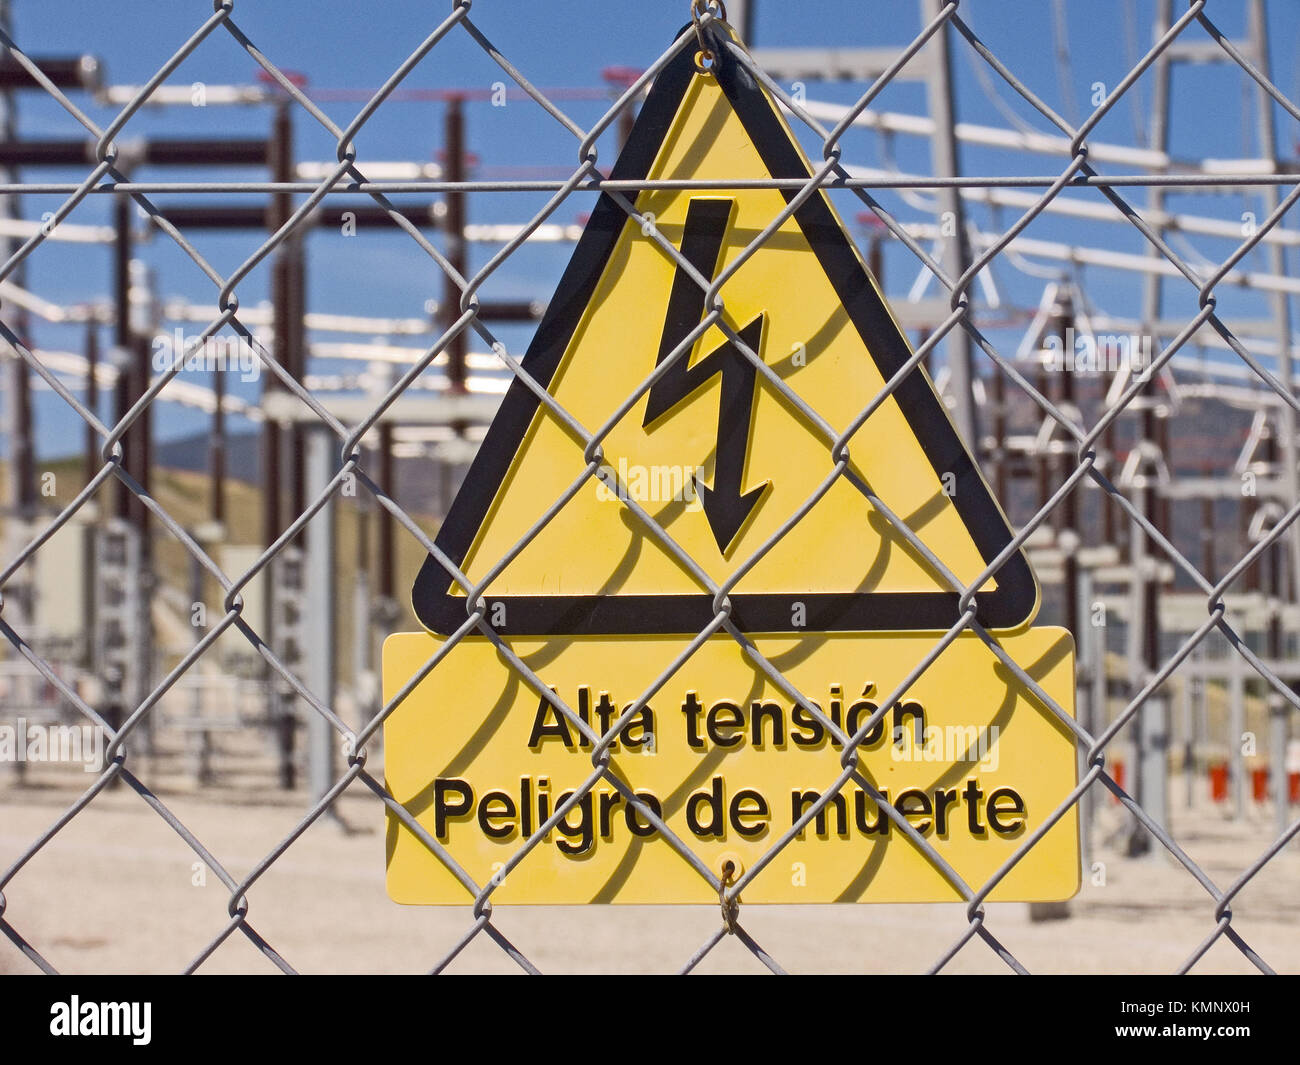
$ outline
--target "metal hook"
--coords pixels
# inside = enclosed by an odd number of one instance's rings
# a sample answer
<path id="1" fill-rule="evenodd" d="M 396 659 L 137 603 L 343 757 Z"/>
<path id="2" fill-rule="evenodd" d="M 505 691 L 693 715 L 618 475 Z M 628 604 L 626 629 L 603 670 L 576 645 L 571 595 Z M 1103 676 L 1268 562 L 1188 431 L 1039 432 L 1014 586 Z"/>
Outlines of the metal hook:
<path id="1" fill-rule="evenodd" d="M 737 867 L 735 862 L 731 859 L 727 859 L 722 863 L 719 890 L 719 900 L 723 921 L 727 934 L 734 935 L 736 931 L 739 914 L 740 902 L 739 895 L 729 901 L 726 897 L 726 890 L 728 886 L 735 878 Z"/>
<path id="2" fill-rule="evenodd" d="M 726 9 L 721 0 L 691 0 L 690 9 L 693 24 L 699 47 L 695 57 L 695 66 L 699 72 L 707 74 L 713 69 L 718 57 L 705 40 L 701 20 L 704 15 L 708 14 L 714 19 L 726 20 Z"/>

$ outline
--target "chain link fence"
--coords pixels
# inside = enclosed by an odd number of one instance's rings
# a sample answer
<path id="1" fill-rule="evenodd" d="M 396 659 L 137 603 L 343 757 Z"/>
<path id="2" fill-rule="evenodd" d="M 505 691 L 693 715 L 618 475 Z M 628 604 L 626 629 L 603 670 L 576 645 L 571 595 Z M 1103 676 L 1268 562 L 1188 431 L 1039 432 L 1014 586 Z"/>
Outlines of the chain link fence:
<path id="1" fill-rule="evenodd" d="M 1205 932 L 1181 968 L 1189 971 L 1221 940 L 1232 944 L 1259 970 L 1270 972 L 1267 947 L 1248 942 L 1233 922 L 1232 902 L 1300 834 L 1300 819 L 1291 820 L 1257 856 L 1228 880 L 1211 876 L 1152 812 L 1153 798 L 1127 789 L 1108 766 L 1108 755 L 1140 725 L 1143 710 L 1166 696 L 1175 673 L 1218 633 L 1263 684 L 1284 722 L 1300 701 L 1271 656 L 1253 648 L 1229 619 L 1229 598 L 1261 557 L 1285 544 L 1300 509 L 1292 496 L 1246 553 L 1216 578 L 1189 559 L 1130 475 L 1126 483 L 1106 447 L 1107 432 L 1150 397 L 1153 380 L 1201 329 L 1214 331 L 1288 419 L 1299 409 L 1293 387 L 1229 329 L 1218 309 L 1218 289 L 1281 222 L 1300 194 L 1284 174 L 1235 175 L 1231 180 L 1285 191 L 1232 255 L 1219 264 L 1191 263 L 1134 201 L 1133 188 L 1217 186 L 1228 180 L 1202 174 L 1109 174 L 1090 154 L 1090 137 L 1138 81 L 1182 41 L 1211 41 L 1293 120 L 1300 110 L 1214 23 L 1206 0 L 1193 0 L 1080 124 L 1068 123 L 1016 76 L 1014 57 L 999 57 L 975 34 L 958 3 L 934 4 L 929 20 L 865 92 L 829 126 L 716 27 L 720 5 L 697 5 L 694 30 L 685 32 L 636 76 L 594 125 L 582 126 L 527 78 L 528 55 L 506 57 L 485 32 L 469 0 L 460 0 L 343 127 L 242 30 L 236 4 L 219 2 L 107 126 L 97 125 L 6 33 L 5 54 L 84 128 L 95 162 L 77 185 L 11 183 L 5 194 L 57 193 L 64 198 L 45 230 L 31 235 L 5 260 L 0 280 L 11 279 L 78 205 L 95 194 L 130 199 L 210 280 L 219 310 L 195 342 L 231 331 L 254 348 L 277 388 L 296 396 L 333 440 L 331 472 L 290 523 L 244 572 L 225 572 L 211 551 L 124 464 L 124 439 L 181 370 L 158 372 L 122 419 L 110 425 L 4 321 L 0 330 L 15 354 L 95 432 L 103 461 L 87 484 L 0 571 L 0 588 L 15 582 L 49 539 L 118 482 L 223 592 L 221 610 L 192 647 L 113 721 L 35 649 L 19 623 L 0 613 L 0 628 L 9 644 L 85 719 L 109 735 L 102 773 L 0 876 L 0 929 L 36 969 L 54 971 L 4 891 L 64 828 L 111 786 L 124 784 L 174 830 L 228 889 L 227 922 L 187 967 L 196 971 L 230 936 L 243 936 L 281 970 L 293 965 L 256 928 L 257 881 L 346 793 L 367 792 L 455 872 L 465 887 L 464 936 L 432 966 L 440 972 L 473 940 L 487 937 L 527 972 L 537 967 L 508 937 L 509 918 L 493 909 L 495 882 L 475 882 L 395 797 L 369 763 L 384 722 L 415 686 L 466 638 L 490 639 L 525 684 L 551 701 L 592 745 L 590 775 L 520 846 L 501 873 L 508 874 L 598 784 L 616 788 L 719 896 L 718 926 L 681 965 L 688 972 L 731 936 L 774 972 L 782 966 L 748 930 L 739 900 L 748 886 L 850 783 L 864 790 L 965 901 L 965 928 L 928 967 L 939 972 L 962 950 L 986 947 L 1015 972 L 1027 970 L 1000 938 L 985 906 L 991 892 L 1063 816 L 1109 793 L 1205 892 Z M 619 494 L 638 527 L 696 578 L 714 613 L 602 736 L 597 734 L 519 657 L 491 622 L 484 591 L 574 494 L 602 479 L 619 488 L 602 442 L 705 331 L 715 325 L 727 335 L 769 388 L 819 432 L 829 466 L 818 491 L 724 581 L 716 583 L 629 492 Z M 724 881 L 610 767 L 609 745 L 683 662 L 720 633 L 733 638 L 759 673 L 843 742 L 842 771 L 754 866 Z M 957 620 L 935 636 L 932 649 L 850 737 L 765 657 L 732 620 L 731 593 L 741 579 L 841 480 L 853 485 L 911 549 L 946 579 L 957 598 Z M 1076 739 L 1080 782 L 988 881 L 968 884 L 860 769 L 858 746 L 933 662 L 963 633 L 973 633 Z M 849 426 L 833 426 L 744 342 L 717 297 L 722 285 L 806 202 L 828 190 L 855 197 L 943 288 L 950 310 Z M 586 425 L 553 399 L 479 313 L 482 286 L 576 195 L 594 190 L 616 203 L 705 294 L 701 325 L 599 425 Z M 1095 188 L 1196 294 L 1198 309 L 1154 355 L 1150 375 L 1125 381 L 1090 423 L 990 340 L 973 319 L 978 279 L 1066 189 Z M 583 441 L 586 466 L 519 542 L 475 582 L 435 545 L 430 530 L 399 504 L 363 446 L 388 409 L 419 382 L 460 338 L 476 335 L 571 435 Z M 365 721 L 350 725 L 330 699 L 313 690 L 304 661 L 290 662 L 261 632 L 244 605 L 243 592 L 301 538 L 311 521 L 353 484 L 374 499 L 465 594 L 467 615 L 420 674 Z M 239 289 L 252 272 L 309 224 L 312 213 L 340 192 L 365 193 L 459 290 L 459 314 L 361 419 L 350 423 L 337 417 L 241 318 Z M 983 379 L 1031 402 L 1048 437 L 1069 444 L 1056 450 L 1059 478 L 984 572 L 968 584 L 955 578 L 925 540 L 850 470 L 850 442 L 871 415 L 938 350 L 962 335 L 983 355 Z M 223 634 L 239 632 L 277 680 L 347 750 L 346 767 L 284 838 L 242 878 L 229 871 L 137 772 L 127 747 L 145 731 L 167 693 L 192 675 Z M 1156 638 L 1118 713 L 1074 716 L 1048 696 L 979 620 L 975 593 L 1091 487 L 1098 506 L 1113 507 L 1140 544 L 1204 597 L 1204 618 L 1175 642 Z M 718 278 L 706 277 L 638 211 L 637 194 L 654 183 L 608 179 L 599 167 L 596 146 L 679 56 L 699 50 L 744 71 L 784 106 L 801 136 L 820 145 L 810 177 L 757 183 L 786 193 L 787 205 Z M 354 143 L 362 129 L 417 65 L 453 37 L 471 41 L 573 141 L 576 159 L 567 178 L 550 182 L 462 180 L 449 187 L 478 196 L 527 188 L 550 196 L 541 209 L 477 271 L 466 276 L 392 199 L 402 193 L 446 193 L 447 181 L 372 181 Z M 229 274 L 216 269 L 155 199 L 170 187 L 134 182 L 119 166 L 119 141 L 142 108 L 204 41 L 219 34 L 239 44 L 283 95 L 335 140 L 338 160 L 318 181 L 209 183 L 207 192 L 294 194 L 294 208 L 281 225 Z M 1049 177 L 857 177 L 840 143 L 907 64 L 944 34 L 953 51 L 968 51 L 1069 143 L 1064 165 Z M 1033 189 L 1033 200 L 1012 224 L 962 262 L 937 256 L 877 198 L 883 190 Z M 995 438 L 977 453 L 983 465 L 1006 443 Z"/>

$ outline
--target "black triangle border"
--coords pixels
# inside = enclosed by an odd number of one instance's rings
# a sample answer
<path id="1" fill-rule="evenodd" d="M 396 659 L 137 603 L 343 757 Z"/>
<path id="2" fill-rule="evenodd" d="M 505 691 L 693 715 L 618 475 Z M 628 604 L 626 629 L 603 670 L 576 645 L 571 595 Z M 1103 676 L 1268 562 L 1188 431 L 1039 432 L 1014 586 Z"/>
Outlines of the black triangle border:
<path id="1" fill-rule="evenodd" d="M 732 622 L 742 631 L 754 633 L 944 630 L 959 617 L 957 592 L 792 592 L 783 594 L 731 594 Z M 488 596 L 491 603 L 504 603 L 507 622 L 499 630 L 512 635 L 617 635 L 698 633 L 715 618 L 711 594 L 679 595 Z M 986 565 L 1012 540 L 1011 530 L 935 392 L 919 370 L 908 374 L 893 394 L 935 472 L 956 474 L 954 504 Z M 809 197 L 793 215 L 886 381 L 913 355 L 830 209 L 824 192 Z M 547 389 L 627 221 L 627 213 L 607 195 L 601 195 L 521 364 Z M 540 405 L 535 395 L 517 378 L 509 387 L 434 543 L 460 567 Z M 805 178 L 810 175 L 798 149 L 759 84 L 720 47 L 713 72 L 773 177 Z M 645 179 L 696 71 L 693 48 L 683 48 L 656 77 L 610 179 Z M 997 571 L 997 588 L 976 596 L 977 621 L 990 630 L 1012 630 L 1028 625 L 1038 610 L 1038 586 L 1022 549 Z M 430 631 L 447 636 L 464 624 L 467 614 L 465 596 L 451 594 L 452 579 L 431 554 L 418 573 L 411 595 L 416 618 Z M 805 626 L 791 626 L 794 602 L 805 604 Z M 788 202 L 797 190 L 782 190 Z"/>

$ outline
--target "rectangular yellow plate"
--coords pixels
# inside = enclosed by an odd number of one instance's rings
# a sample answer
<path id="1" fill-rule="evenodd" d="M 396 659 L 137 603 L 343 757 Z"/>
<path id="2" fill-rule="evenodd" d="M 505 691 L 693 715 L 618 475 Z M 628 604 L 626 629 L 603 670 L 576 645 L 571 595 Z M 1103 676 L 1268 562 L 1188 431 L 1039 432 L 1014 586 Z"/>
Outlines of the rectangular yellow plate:
<path id="1" fill-rule="evenodd" d="M 863 771 L 966 883 L 977 889 L 1054 813 L 1077 782 L 1076 748 L 1070 731 L 971 634 L 963 634 L 919 677 L 860 748 Z M 784 695 L 726 635 L 711 638 L 662 686 L 618 737 L 609 769 L 662 813 L 670 829 L 716 872 L 727 856 L 749 869 L 839 775 L 843 752 L 812 715 Z M 385 770 L 391 793 L 479 885 L 498 874 L 530 835 L 592 772 L 591 745 L 482 638 L 464 639 L 409 695 L 384 724 Z M 503 881 L 491 898 L 503 904 L 716 903 L 716 892 L 604 779 Z M 744 903 L 958 901 L 962 896 L 853 780 L 742 892 Z M 754 644 L 796 688 L 849 731 L 858 728 L 937 642 L 938 634 L 840 634 L 754 638 Z M 602 732 L 684 648 L 685 637 L 591 637 L 510 640 L 510 646 L 565 702 Z M 994 901 L 1047 901 L 1072 897 L 1081 882 L 1077 824 L 1073 806 L 1002 880 L 991 896 Z M 467 904 L 473 896 L 416 835 L 389 814 L 387 884 L 392 899 L 407 904 Z M 1064 629 L 1038 628 L 998 639 L 1005 651 L 1067 712 L 1074 708 L 1074 642 Z M 441 647 L 443 639 L 423 633 L 392 635 L 383 648 L 385 701 L 390 700 Z"/>

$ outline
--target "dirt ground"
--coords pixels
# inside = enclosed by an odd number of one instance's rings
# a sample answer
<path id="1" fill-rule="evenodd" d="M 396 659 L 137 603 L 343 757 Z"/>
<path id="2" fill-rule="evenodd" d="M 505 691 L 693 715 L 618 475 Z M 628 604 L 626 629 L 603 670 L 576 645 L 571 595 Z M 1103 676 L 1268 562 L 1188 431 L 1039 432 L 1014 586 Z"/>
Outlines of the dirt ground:
<path id="1" fill-rule="evenodd" d="M 74 973 L 151 973 L 183 970 L 226 923 L 227 892 L 215 875 L 206 874 L 184 842 L 137 795 L 122 787 L 97 798 L 4 887 L 5 918 L 59 970 Z M 339 803 L 343 824 L 326 818 L 309 829 L 249 891 L 249 922 L 300 973 L 427 971 L 473 923 L 469 907 L 423 908 L 397 906 L 385 896 L 383 810 L 374 797 L 357 789 Z M 989 905 L 987 926 L 1032 973 L 1166 973 L 1176 970 L 1214 927 L 1213 902 L 1203 888 L 1167 855 L 1126 860 L 1116 851 L 1124 814 L 1106 798 L 1098 817 L 1094 852 L 1084 865 L 1084 887 L 1061 920 L 1032 921 L 1027 904 Z M 783 966 L 793 972 L 915 972 L 929 969 L 964 929 L 963 908 L 955 905 L 746 906 L 743 927 Z M 670 972 L 679 969 L 720 925 L 716 907 L 498 907 L 495 923 L 543 972 Z M 306 807 L 304 796 L 267 793 L 240 801 L 214 792 L 164 795 L 164 801 L 236 876 L 247 874 L 294 825 Z M 1233 928 L 1278 972 L 1300 973 L 1300 848 L 1293 843 L 1254 879 L 1233 905 Z M 1239 821 L 1201 797 L 1189 810 L 1174 787 L 1173 834 L 1218 886 L 1225 887 L 1271 842 L 1271 818 L 1266 809 L 1253 808 Z M 67 808 L 75 793 L 61 783 L 20 787 L 0 780 L 0 869 L 4 869 Z M 202 973 L 270 972 L 274 966 L 241 934 L 235 933 L 199 968 Z M 447 969 L 456 973 L 521 971 L 500 948 L 480 934 Z M 730 936 L 701 963 L 698 972 L 758 972 L 763 966 Z M 968 944 L 944 971 L 1009 973 L 1006 964 L 978 939 Z M 1211 973 L 1250 972 L 1254 967 L 1222 937 L 1193 971 Z M 36 970 L 7 938 L 0 938 L 0 974 Z"/>

